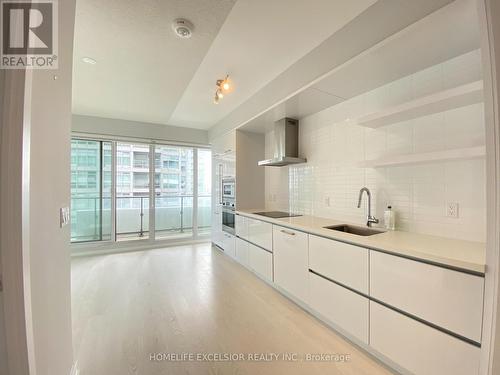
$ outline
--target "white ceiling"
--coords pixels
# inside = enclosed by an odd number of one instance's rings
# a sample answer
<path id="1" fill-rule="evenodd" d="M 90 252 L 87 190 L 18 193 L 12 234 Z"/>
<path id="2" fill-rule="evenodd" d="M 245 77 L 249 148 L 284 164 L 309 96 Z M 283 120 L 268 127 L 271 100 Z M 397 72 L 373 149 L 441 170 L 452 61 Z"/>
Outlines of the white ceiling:
<path id="1" fill-rule="evenodd" d="M 236 108 L 283 71 L 353 19 L 377 0 L 370 0 L 201 0 L 78 0 L 75 32 L 73 112 L 77 114 L 207 129 Z M 226 73 L 230 73 L 236 89 L 217 105 L 213 104 L 215 80 L 224 77 Z M 171 30 L 171 22 L 177 17 L 185 17 L 195 24 L 194 36 L 187 40 L 178 39 Z M 86 55 L 98 61 L 96 65 L 85 64 L 81 60 Z"/>
<path id="2" fill-rule="evenodd" d="M 73 113 L 110 118 L 167 124 L 171 114 L 213 42 L 236 0 L 77 0 L 75 31 L 73 89 Z M 195 33 L 192 38 L 186 40 L 176 37 L 171 28 L 172 21 L 180 17 L 185 17 L 195 24 Z M 88 65 L 81 60 L 85 55 L 98 61 L 96 65 Z"/>

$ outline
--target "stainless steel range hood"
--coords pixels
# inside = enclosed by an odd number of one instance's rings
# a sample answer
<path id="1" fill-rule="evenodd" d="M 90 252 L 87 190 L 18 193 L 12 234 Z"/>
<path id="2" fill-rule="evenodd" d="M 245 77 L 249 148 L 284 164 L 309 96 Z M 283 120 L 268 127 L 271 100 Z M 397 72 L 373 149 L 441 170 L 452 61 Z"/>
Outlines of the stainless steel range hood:
<path id="1" fill-rule="evenodd" d="M 298 120 L 289 118 L 283 118 L 275 123 L 274 132 L 274 154 L 272 159 L 263 160 L 258 162 L 258 166 L 273 166 L 278 167 L 307 162 L 306 159 L 298 157 L 298 128 L 299 124 Z"/>

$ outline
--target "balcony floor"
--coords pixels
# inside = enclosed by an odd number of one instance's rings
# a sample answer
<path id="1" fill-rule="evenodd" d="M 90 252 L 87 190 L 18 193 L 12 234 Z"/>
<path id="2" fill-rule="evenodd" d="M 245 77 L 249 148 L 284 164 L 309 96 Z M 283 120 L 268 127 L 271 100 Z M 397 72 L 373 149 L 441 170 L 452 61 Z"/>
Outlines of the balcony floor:
<path id="1" fill-rule="evenodd" d="M 75 357 L 82 375 L 147 374 L 326 374 L 376 375 L 392 373 L 252 274 L 218 250 L 207 244 L 174 247 L 140 252 L 76 258 L 72 262 L 72 297 L 74 344 Z M 225 362 L 192 362 L 150 361 L 150 353 L 312 353 L 349 353 L 351 358 L 349 362 L 297 362 L 281 361 L 259 362 L 247 361 Z"/>

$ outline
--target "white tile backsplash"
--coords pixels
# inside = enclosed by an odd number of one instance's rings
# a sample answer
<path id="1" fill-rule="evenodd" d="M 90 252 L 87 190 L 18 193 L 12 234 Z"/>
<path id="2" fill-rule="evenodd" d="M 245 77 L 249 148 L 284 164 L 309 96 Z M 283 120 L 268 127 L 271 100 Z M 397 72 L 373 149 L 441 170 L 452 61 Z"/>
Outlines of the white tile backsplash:
<path id="1" fill-rule="evenodd" d="M 476 241 L 485 241 L 486 202 L 485 191 L 485 161 L 480 159 L 383 168 L 360 168 L 358 162 L 392 155 L 436 151 L 485 144 L 483 103 L 476 104 L 376 129 L 365 128 L 356 124 L 355 118 L 425 95 L 481 79 L 480 51 L 473 51 L 394 82 L 304 118 L 300 122 L 299 154 L 308 159 L 308 163 L 281 168 L 266 168 L 266 209 L 289 209 L 295 212 L 362 223 L 365 219 L 365 205 L 360 209 L 356 208 L 359 189 L 366 185 L 372 192 L 372 209 L 377 217 L 382 220 L 385 207 L 390 203 L 396 211 L 398 229 L 415 232 Z M 459 202 L 459 218 L 450 218 L 445 215 L 447 202 Z M 266 157 L 272 156 L 273 132 L 266 134 Z"/>

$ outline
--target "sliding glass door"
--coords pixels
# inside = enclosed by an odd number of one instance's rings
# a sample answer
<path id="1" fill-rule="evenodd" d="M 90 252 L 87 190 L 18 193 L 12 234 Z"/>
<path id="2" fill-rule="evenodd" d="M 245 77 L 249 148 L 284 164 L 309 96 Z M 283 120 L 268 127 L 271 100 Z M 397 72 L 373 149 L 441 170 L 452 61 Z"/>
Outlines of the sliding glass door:
<path id="1" fill-rule="evenodd" d="M 79 139 L 73 139 L 71 143 L 71 242 L 102 241 L 111 239 L 111 143 L 107 142 Z"/>
<path id="2" fill-rule="evenodd" d="M 207 149 L 177 145 L 162 145 L 116 141 L 106 141 L 74 138 L 72 142 L 72 203 L 72 242 L 148 240 L 173 240 L 181 238 L 198 238 L 210 235 L 211 201 L 211 151 Z"/>
<path id="3" fill-rule="evenodd" d="M 150 146 L 146 144 L 125 143 L 119 142 L 116 145 L 116 191 L 115 195 L 116 217 L 116 240 L 145 239 L 149 238 L 149 207 L 150 185 L 150 168 L 149 164 L 150 152 Z"/>
<path id="4" fill-rule="evenodd" d="M 211 195 L 212 179 L 212 155 L 211 150 L 205 149 L 197 149 L 197 172 L 198 186 L 197 225 L 198 235 L 209 235 L 211 228 L 211 206 L 212 200 Z"/>
<path id="5" fill-rule="evenodd" d="M 194 148 L 175 146 L 167 146 L 157 145 L 155 149 L 155 228 L 156 238 L 191 237 L 193 234 L 193 206 L 194 164 Z"/>

